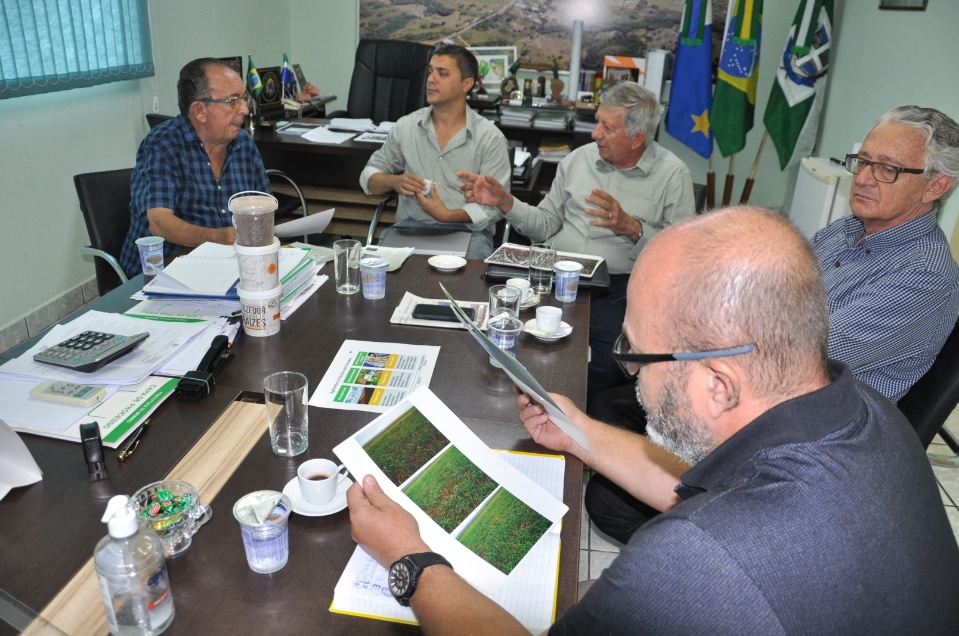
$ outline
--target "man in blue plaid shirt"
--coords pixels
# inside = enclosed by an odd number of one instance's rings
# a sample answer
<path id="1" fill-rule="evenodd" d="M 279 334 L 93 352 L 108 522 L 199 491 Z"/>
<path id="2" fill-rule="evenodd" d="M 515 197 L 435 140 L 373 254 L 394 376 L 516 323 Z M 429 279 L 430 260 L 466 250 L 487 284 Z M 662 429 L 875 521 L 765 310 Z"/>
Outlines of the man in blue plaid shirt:
<path id="1" fill-rule="evenodd" d="M 249 112 L 249 96 L 239 75 L 229 67 L 213 58 L 200 58 L 189 63 L 181 70 L 177 86 L 180 115 L 152 130 L 141 143 L 131 181 L 131 224 L 120 258 L 121 267 L 132 277 L 141 271 L 135 239 L 153 234 L 164 238 L 164 256 L 169 257 L 183 247 L 195 247 L 205 242 L 232 244 L 236 238 L 227 202 L 233 194 L 247 190 L 270 192 L 268 180 L 260 155 L 250 135 L 242 130 L 244 119 Z"/>
<path id="2" fill-rule="evenodd" d="M 937 110 L 905 105 L 886 112 L 868 134 L 858 154 L 846 155 L 846 167 L 854 176 L 850 196 L 852 216 L 839 219 L 817 233 L 812 241 L 825 276 L 830 317 L 829 357 L 849 364 L 856 378 L 897 403 L 932 364 L 954 326 L 959 308 L 959 268 L 951 255 L 950 246 L 937 221 L 938 208 L 954 189 L 959 168 L 959 124 Z"/>

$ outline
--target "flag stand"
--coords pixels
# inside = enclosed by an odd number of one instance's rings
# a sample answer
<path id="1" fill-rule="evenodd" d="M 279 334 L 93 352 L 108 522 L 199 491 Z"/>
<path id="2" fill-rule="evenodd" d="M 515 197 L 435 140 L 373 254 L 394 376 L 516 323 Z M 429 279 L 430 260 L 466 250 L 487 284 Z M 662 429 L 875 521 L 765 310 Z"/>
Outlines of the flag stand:
<path id="1" fill-rule="evenodd" d="M 715 205 L 715 174 L 712 155 L 711 154 L 708 160 L 707 185 L 706 209 L 712 209 Z"/>
<path id="2" fill-rule="evenodd" d="M 729 164 L 727 176 L 726 175 L 724 190 L 722 204 L 724 207 L 730 204 L 732 193 L 735 176 L 734 171 L 734 165 L 735 153 L 729 156 Z"/>
<path id="3" fill-rule="evenodd" d="M 765 144 L 769 136 L 768 130 L 765 130 L 762 138 L 753 164 L 748 178 L 745 183 L 739 204 L 746 204 L 748 202 L 755 179 L 761 155 Z"/>

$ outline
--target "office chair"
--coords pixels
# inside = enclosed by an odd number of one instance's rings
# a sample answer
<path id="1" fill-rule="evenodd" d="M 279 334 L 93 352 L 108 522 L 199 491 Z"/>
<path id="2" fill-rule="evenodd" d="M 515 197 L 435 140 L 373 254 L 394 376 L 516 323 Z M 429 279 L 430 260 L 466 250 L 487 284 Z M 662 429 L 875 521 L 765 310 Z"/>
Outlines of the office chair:
<path id="1" fill-rule="evenodd" d="M 959 322 L 957 322 L 931 367 L 900 400 L 897 406 L 914 427 L 924 448 L 928 448 L 937 433 L 955 454 L 959 455 L 959 443 L 943 426 L 946 420 L 959 403 Z M 930 463 L 948 467 L 959 467 L 959 456 L 929 454 Z"/>
<path id="2" fill-rule="evenodd" d="M 154 113 L 147 113 L 145 116 L 151 130 L 159 125 L 164 122 L 174 118 L 174 116 L 170 115 L 165 115 Z"/>
<path id="3" fill-rule="evenodd" d="M 328 117 L 368 118 L 377 123 L 384 121 L 394 121 L 426 105 L 426 94 L 427 71 L 434 46 L 414 42 L 387 40 L 364 39 L 359 42 L 355 57 L 355 62 L 346 110 L 331 112 Z"/>
<path id="4" fill-rule="evenodd" d="M 82 248 L 80 253 L 94 256 L 97 283 L 99 294 L 104 295 L 128 280 L 116 258 L 120 254 L 130 223 L 130 188 L 132 168 L 74 175 L 74 181 L 91 244 Z"/>

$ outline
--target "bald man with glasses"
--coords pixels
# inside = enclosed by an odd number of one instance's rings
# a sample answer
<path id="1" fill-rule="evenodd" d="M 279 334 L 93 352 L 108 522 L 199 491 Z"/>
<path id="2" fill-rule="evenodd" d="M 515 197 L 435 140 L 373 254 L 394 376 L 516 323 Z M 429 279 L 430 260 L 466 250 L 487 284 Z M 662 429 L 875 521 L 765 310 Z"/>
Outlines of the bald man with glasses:
<path id="1" fill-rule="evenodd" d="M 259 153 L 251 137 L 243 128 L 244 120 L 250 111 L 250 97 L 240 76 L 228 66 L 213 58 L 201 58 L 190 62 L 181 69 L 177 87 L 180 115 L 152 130 L 141 143 L 131 183 L 131 224 L 121 253 L 120 264 L 130 277 L 141 272 L 136 238 L 152 235 L 164 237 L 164 257 L 170 257 L 183 248 L 191 248 L 206 242 L 232 244 L 236 239 L 228 204 L 229 198 L 235 193 L 250 190 L 270 193 L 269 182 Z"/>

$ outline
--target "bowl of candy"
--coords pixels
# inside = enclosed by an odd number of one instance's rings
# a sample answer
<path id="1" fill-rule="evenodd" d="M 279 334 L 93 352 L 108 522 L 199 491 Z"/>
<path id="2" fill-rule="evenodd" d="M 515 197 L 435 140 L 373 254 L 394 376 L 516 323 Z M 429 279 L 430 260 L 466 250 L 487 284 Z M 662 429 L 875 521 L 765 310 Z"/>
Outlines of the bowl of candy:
<path id="1" fill-rule="evenodd" d="M 146 485 L 131 496 L 131 504 L 137 510 L 138 518 L 142 526 L 154 530 L 159 536 L 164 547 L 164 553 L 167 557 L 179 554 L 186 550 L 192 542 L 192 537 L 212 516 L 211 507 L 200 503 L 197 489 L 188 482 L 179 480 L 166 480 Z"/>

